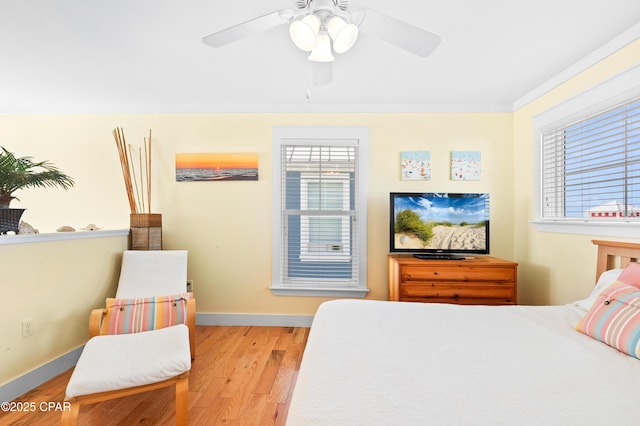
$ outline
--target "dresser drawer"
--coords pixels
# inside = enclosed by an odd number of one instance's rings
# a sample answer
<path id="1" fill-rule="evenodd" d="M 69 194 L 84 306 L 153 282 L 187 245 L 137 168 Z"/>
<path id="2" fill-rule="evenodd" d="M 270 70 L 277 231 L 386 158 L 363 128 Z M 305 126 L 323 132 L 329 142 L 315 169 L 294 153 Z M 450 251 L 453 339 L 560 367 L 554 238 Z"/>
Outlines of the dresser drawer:
<path id="1" fill-rule="evenodd" d="M 497 298 L 471 298 L 453 297 L 449 298 L 441 297 L 431 297 L 427 298 L 405 298 L 401 300 L 404 302 L 429 303 L 438 303 L 464 305 L 488 305 L 492 306 L 515 305 L 515 303 L 512 298 L 505 299 Z"/>
<path id="2" fill-rule="evenodd" d="M 494 304 L 515 303 L 515 283 L 480 282 L 472 283 L 448 282 L 433 282 L 431 283 L 402 283 L 400 286 L 400 300 L 412 301 L 435 302 L 464 303 L 489 304 Z"/>
<path id="3" fill-rule="evenodd" d="M 491 267 L 457 266 L 445 268 L 436 266 L 431 267 L 427 266 L 407 265 L 403 265 L 400 272 L 400 279 L 402 283 L 409 282 L 432 281 L 460 281 L 467 282 L 471 281 L 504 282 L 515 282 L 515 268 L 507 267 Z"/>

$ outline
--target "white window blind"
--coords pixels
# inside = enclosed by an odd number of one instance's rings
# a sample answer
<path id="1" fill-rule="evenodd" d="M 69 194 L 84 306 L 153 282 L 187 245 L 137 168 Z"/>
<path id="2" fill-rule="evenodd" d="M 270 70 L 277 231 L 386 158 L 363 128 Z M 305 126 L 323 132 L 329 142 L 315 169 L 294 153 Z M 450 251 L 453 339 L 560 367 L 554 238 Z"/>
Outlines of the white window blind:
<path id="1" fill-rule="evenodd" d="M 640 221 L 640 97 L 628 101 L 575 122 L 555 128 L 542 131 L 541 209 L 543 219 L 593 221 L 611 220 L 622 221 Z"/>
<path id="2" fill-rule="evenodd" d="M 282 280 L 285 285 L 321 287 L 358 287 L 358 252 L 357 201 L 357 146 L 282 145 L 281 154 L 282 174 L 281 226 L 283 240 L 281 262 Z"/>
<path id="3" fill-rule="evenodd" d="M 367 230 L 366 165 L 368 142 L 368 130 L 363 127 L 273 127 L 273 203 L 272 292 L 277 295 L 343 297 L 363 297 L 368 293 L 367 282 Z"/>

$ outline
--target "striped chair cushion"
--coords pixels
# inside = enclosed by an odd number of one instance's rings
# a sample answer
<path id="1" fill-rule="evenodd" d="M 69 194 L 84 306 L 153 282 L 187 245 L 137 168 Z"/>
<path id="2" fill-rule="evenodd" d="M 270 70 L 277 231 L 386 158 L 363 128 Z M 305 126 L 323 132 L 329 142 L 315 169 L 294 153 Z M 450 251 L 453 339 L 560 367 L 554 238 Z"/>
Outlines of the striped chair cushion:
<path id="1" fill-rule="evenodd" d="M 585 317 L 578 322 L 576 329 L 581 332 L 623 352 L 636 358 L 640 358 L 640 288 L 618 281 L 604 289 Z"/>
<path id="2" fill-rule="evenodd" d="M 187 324 L 187 300 L 193 296 L 190 292 L 176 295 L 131 299 L 122 299 L 108 298 L 106 302 L 107 313 L 102 323 L 101 334 L 110 334 L 108 335 L 134 333 L 158 329 L 179 324 Z"/>

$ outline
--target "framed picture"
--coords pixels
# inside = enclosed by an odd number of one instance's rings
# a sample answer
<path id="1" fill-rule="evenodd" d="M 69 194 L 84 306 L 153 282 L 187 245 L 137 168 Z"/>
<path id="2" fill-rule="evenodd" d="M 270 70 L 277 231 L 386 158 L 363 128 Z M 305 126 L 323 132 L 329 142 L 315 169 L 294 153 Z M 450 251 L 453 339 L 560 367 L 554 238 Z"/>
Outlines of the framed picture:
<path id="1" fill-rule="evenodd" d="M 177 182 L 206 181 L 227 181 L 250 180 L 258 180 L 258 153 L 177 153 L 175 162 Z"/>
<path id="2" fill-rule="evenodd" d="M 451 180 L 457 181 L 468 180 L 480 180 L 481 172 L 481 153 L 476 151 L 451 151 Z"/>
<path id="3" fill-rule="evenodd" d="M 410 151 L 401 153 L 401 180 L 431 180 L 431 168 L 430 151 Z"/>

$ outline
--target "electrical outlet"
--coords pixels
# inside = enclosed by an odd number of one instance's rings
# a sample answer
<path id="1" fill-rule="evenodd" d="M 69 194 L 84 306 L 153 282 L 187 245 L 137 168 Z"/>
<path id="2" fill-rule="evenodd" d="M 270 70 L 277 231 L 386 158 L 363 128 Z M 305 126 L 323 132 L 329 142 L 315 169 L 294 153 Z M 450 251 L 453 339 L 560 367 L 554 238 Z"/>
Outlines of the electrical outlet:
<path id="1" fill-rule="evenodd" d="M 187 292 L 193 292 L 193 280 L 187 280 L 187 284 L 186 289 L 187 287 Z"/>
<path id="2" fill-rule="evenodd" d="M 33 328 L 33 320 L 31 319 L 26 319 L 22 321 L 22 338 L 26 338 L 32 336 L 34 331 Z"/>

